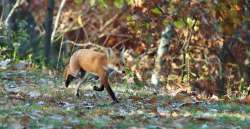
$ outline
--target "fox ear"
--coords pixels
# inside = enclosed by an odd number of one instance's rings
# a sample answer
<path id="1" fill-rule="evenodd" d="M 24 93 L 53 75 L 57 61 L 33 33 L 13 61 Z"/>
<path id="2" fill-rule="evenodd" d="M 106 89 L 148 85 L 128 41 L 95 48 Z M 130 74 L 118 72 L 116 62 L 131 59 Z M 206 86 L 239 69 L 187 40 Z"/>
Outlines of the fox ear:
<path id="1" fill-rule="evenodd" d="M 112 58 L 113 52 L 112 48 L 107 48 L 107 49 L 106 53 L 108 58 Z"/>

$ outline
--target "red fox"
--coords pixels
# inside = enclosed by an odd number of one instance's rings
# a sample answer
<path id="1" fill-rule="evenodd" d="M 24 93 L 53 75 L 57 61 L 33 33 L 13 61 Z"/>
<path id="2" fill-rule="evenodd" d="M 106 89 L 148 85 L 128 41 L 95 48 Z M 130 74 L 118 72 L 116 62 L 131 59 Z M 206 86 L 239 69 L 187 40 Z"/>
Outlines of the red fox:
<path id="1" fill-rule="evenodd" d="M 79 88 L 82 82 L 84 81 L 83 78 L 86 72 L 92 73 L 98 76 L 101 82 L 100 87 L 94 86 L 93 90 L 98 91 L 103 91 L 104 89 L 105 88 L 110 96 L 112 98 L 113 102 L 118 103 L 118 101 L 114 93 L 110 87 L 108 80 L 108 77 L 109 71 L 115 71 L 121 74 L 125 74 L 124 67 L 124 61 L 123 56 L 124 48 L 121 52 L 118 50 L 114 50 L 110 48 L 106 49 L 106 53 L 102 52 L 98 52 L 93 50 L 87 49 L 81 49 L 74 52 L 70 59 L 69 64 L 65 67 L 64 74 L 65 81 L 65 85 L 67 88 L 71 81 L 75 79 L 79 78 L 83 79 L 77 84 L 76 95 L 78 98 L 79 96 Z"/>

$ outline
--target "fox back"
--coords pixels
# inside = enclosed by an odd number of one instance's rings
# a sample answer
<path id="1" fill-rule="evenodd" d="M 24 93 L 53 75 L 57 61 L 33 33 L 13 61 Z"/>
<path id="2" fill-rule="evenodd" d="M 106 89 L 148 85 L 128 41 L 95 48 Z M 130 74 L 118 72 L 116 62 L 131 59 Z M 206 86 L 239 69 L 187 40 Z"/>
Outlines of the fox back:
<path id="1" fill-rule="evenodd" d="M 65 71 L 64 75 L 65 77 L 69 74 L 70 74 L 75 77 L 77 77 L 78 73 L 82 70 L 92 73 L 96 75 L 101 76 L 105 74 L 107 70 L 109 70 L 111 69 L 119 73 L 122 73 L 123 69 L 123 63 L 124 65 L 122 54 L 117 50 L 113 50 L 109 48 L 106 53 L 102 52 L 99 52 L 88 49 L 81 49 L 77 51 L 71 56 L 69 64 L 65 67 Z"/>

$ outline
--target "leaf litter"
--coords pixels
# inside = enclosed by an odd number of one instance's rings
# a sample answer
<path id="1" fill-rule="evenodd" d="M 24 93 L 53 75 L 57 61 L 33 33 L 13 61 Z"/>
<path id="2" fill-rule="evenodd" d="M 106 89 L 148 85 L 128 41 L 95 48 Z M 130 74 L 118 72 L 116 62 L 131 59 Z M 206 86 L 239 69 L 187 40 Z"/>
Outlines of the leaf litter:
<path id="1" fill-rule="evenodd" d="M 39 76 L 37 71 L 24 71 L 23 69 L 19 71 L 14 71 L 11 69 L 7 69 L 0 73 L 1 80 L 0 85 L 0 128 L 86 128 L 148 128 L 152 129 L 177 128 L 250 128 L 250 107 L 244 103 L 248 103 L 248 98 L 236 103 L 225 103 L 222 101 L 201 101 L 197 100 L 190 95 L 185 93 L 165 94 L 155 95 L 151 91 L 146 90 L 142 87 L 138 88 L 125 84 L 111 84 L 120 101 L 118 104 L 111 104 L 111 100 L 106 92 L 97 92 L 93 90 L 93 86 L 99 83 L 87 82 L 81 86 L 80 93 L 80 98 L 74 97 L 74 83 L 68 88 L 64 87 L 62 77 L 41 72 Z"/>

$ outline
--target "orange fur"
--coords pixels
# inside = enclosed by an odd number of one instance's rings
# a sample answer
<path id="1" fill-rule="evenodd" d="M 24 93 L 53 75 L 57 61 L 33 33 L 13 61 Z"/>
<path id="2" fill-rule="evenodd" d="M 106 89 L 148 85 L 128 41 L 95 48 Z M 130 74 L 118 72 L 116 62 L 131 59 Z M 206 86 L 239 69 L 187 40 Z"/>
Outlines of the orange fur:
<path id="1" fill-rule="evenodd" d="M 82 76 L 87 72 L 92 73 L 96 75 L 100 78 L 101 83 L 101 87 L 94 87 L 94 90 L 98 91 L 102 91 L 105 88 L 113 100 L 113 101 L 118 102 L 114 95 L 113 91 L 112 90 L 109 85 L 108 78 L 108 69 L 113 68 L 118 71 L 118 70 L 122 68 L 123 64 L 121 57 L 121 53 L 117 50 L 108 50 L 107 53 L 98 52 L 93 50 L 87 49 L 81 49 L 77 51 L 71 56 L 69 63 L 65 68 L 64 73 L 65 82 L 66 88 L 69 84 L 71 80 L 72 81 L 74 78 L 78 78 L 79 73 L 83 74 L 80 76 Z M 79 96 L 79 91 L 77 91 L 77 96 Z M 77 90 L 79 90 L 80 83 L 79 85 Z"/>

